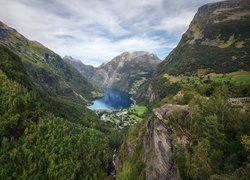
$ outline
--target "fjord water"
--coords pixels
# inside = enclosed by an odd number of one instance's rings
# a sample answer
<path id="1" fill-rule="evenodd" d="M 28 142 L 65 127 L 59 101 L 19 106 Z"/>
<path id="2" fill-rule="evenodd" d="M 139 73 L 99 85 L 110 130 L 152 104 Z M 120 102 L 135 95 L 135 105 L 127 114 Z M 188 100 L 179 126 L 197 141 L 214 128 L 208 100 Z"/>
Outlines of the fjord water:
<path id="1" fill-rule="evenodd" d="M 105 92 L 105 96 L 101 98 L 94 100 L 93 103 L 89 108 L 93 110 L 110 110 L 115 109 L 128 108 L 131 106 L 132 102 L 130 98 L 131 98 L 131 95 L 123 91 L 112 89 L 106 89 Z"/>

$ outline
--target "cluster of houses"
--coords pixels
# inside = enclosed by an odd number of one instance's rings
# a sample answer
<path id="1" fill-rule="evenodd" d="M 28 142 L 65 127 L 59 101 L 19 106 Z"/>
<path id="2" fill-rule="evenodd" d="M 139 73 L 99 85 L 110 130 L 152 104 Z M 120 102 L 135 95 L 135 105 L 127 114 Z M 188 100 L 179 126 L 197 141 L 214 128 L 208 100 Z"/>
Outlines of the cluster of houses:
<path id="1" fill-rule="evenodd" d="M 130 126 L 132 126 L 136 124 L 136 120 L 135 122 L 129 115 L 129 112 L 126 110 L 121 110 L 119 111 L 96 111 L 97 115 L 101 118 L 99 119 L 106 122 L 110 122 L 116 125 L 117 128 L 122 129 L 125 127 Z"/>

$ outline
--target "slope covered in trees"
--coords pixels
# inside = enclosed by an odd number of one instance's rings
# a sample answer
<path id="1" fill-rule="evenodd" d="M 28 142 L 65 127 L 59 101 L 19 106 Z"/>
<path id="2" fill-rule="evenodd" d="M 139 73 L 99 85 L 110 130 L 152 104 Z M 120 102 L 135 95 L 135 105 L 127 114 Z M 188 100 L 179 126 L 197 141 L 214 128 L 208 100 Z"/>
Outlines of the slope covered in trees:
<path id="1" fill-rule="evenodd" d="M 29 76 L 18 55 L 17 55 L 4 46 L 0 46 L 0 95 L 0 177 L 4 179 L 10 178 L 17 179 L 32 179 L 36 178 L 43 179 L 74 179 L 78 178 L 87 179 L 104 179 L 108 177 L 107 168 L 108 161 L 111 157 L 110 146 L 111 133 L 112 129 L 109 125 L 98 124 L 96 115 L 92 112 L 84 107 L 78 105 L 71 101 L 66 101 L 62 103 L 56 98 L 52 98 L 43 92 L 40 92 L 39 89 Z M 57 108 L 52 106 L 57 104 Z M 103 135 L 104 131 L 108 135 Z"/>
<path id="2" fill-rule="evenodd" d="M 29 77 L 38 88 L 42 92 L 51 96 L 74 101 L 77 103 L 87 104 L 91 100 L 92 96 L 91 91 L 95 90 L 93 86 L 74 68 L 68 64 L 64 62 L 60 56 L 51 50 L 45 47 L 41 44 L 37 42 L 29 40 L 15 30 L 0 22 L 0 44 L 4 45 L 15 52 L 21 59 Z"/>

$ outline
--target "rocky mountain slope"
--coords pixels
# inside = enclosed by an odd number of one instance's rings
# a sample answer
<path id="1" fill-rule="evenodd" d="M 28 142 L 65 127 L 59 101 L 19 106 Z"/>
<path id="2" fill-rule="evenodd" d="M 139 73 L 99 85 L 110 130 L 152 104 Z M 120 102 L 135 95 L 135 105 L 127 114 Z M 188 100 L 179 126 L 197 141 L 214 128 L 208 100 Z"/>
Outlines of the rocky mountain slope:
<path id="1" fill-rule="evenodd" d="M 63 61 L 60 56 L 55 53 L 41 44 L 35 41 L 31 41 L 26 38 L 15 30 L 0 22 L 0 43 L 17 53 L 21 58 L 24 65 L 27 70 L 28 74 L 42 92 L 47 93 L 51 96 L 59 96 L 66 99 L 70 99 L 80 103 L 87 103 L 91 98 L 91 92 L 93 89 L 92 85 L 74 68 Z"/>
<path id="2" fill-rule="evenodd" d="M 154 76 L 150 82 L 140 88 L 135 96 L 138 100 L 142 99 L 146 99 L 150 101 L 160 100 L 168 95 L 172 95 L 180 89 L 180 84 L 176 78 L 178 75 L 181 80 L 184 76 L 188 77 L 193 76 L 203 76 L 215 73 L 219 74 L 219 73 L 223 74 L 241 70 L 248 71 L 250 70 L 250 30 L 250 2 L 246 0 L 231 0 L 208 4 L 207 4 L 199 8 L 188 29 L 183 35 L 181 40 L 178 45 L 157 67 Z"/>
<path id="3" fill-rule="evenodd" d="M 142 125 L 136 127 L 140 130 L 133 130 L 124 143 L 118 156 L 118 178 L 137 177 L 140 179 L 249 179 L 249 144 L 250 140 L 249 134 L 244 128 L 249 129 L 249 112 L 228 103 L 228 96 L 249 96 L 250 84 L 238 84 L 222 77 L 212 78 L 211 74 L 232 72 L 242 70 L 249 75 L 250 65 L 249 56 L 250 48 L 250 1 L 244 0 L 230 0 L 201 6 L 191 23 L 189 28 L 178 45 L 163 62 L 159 64 L 152 80 L 144 84 L 139 90 L 135 97 L 139 99 L 143 96 L 156 107 Z M 130 154 L 126 158 L 124 154 Z"/>
<path id="4" fill-rule="evenodd" d="M 174 75 L 185 74 L 208 73 L 210 72 L 223 73 L 235 71 L 241 69 L 246 70 L 250 70 L 250 25 L 250 1 L 246 0 L 229 0 L 205 5 L 200 8 L 193 19 L 187 31 L 183 36 L 179 44 L 166 58 L 157 68 L 157 74 L 162 74 L 166 73 Z"/>
<path id="5" fill-rule="evenodd" d="M 92 65 L 87 65 L 83 64 L 80 60 L 75 59 L 69 56 L 66 56 L 62 59 L 66 62 L 70 64 L 78 70 L 86 79 L 90 80 L 93 76 L 95 72 L 95 67 L 91 66 Z"/>
<path id="6" fill-rule="evenodd" d="M 97 85 L 107 87 L 114 88 L 130 92 L 131 93 L 135 93 L 140 85 L 146 81 L 147 79 L 151 78 L 156 66 L 160 63 L 160 59 L 156 55 L 141 51 L 135 52 L 125 52 L 118 56 L 114 58 L 110 61 L 101 65 L 101 66 L 97 68 L 95 73 L 92 78 L 92 82 Z"/>
<path id="7" fill-rule="evenodd" d="M 178 110 L 181 112 L 183 120 L 187 117 L 188 113 L 188 108 L 189 107 L 185 106 L 167 104 L 153 110 L 153 116 L 147 123 L 147 132 L 145 136 L 144 143 L 145 154 L 146 164 L 146 179 L 159 179 L 179 180 L 180 178 L 178 167 L 176 161 L 173 157 L 174 152 L 173 142 L 174 128 L 171 128 L 171 116 L 174 111 Z M 187 139 L 183 135 L 180 139 Z"/>

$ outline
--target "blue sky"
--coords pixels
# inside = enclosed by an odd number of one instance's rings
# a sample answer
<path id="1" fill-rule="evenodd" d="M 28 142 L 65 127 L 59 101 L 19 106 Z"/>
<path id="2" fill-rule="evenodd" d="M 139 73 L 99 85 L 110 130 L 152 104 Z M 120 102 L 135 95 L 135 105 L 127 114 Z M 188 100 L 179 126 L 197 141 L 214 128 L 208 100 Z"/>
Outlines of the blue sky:
<path id="1" fill-rule="evenodd" d="M 219 1 L 217 0 L 0 0 L 0 20 L 17 30 L 31 40 L 35 40 L 40 42 L 62 56 L 68 55 L 80 59 L 83 63 L 97 66 L 109 60 L 125 51 L 148 51 L 157 54 L 159 58 L 164 59 L 168 54 L 178 43 L 183 33 L 187 30 L 188 26 L 197 10 L 203 4 Z"/>

